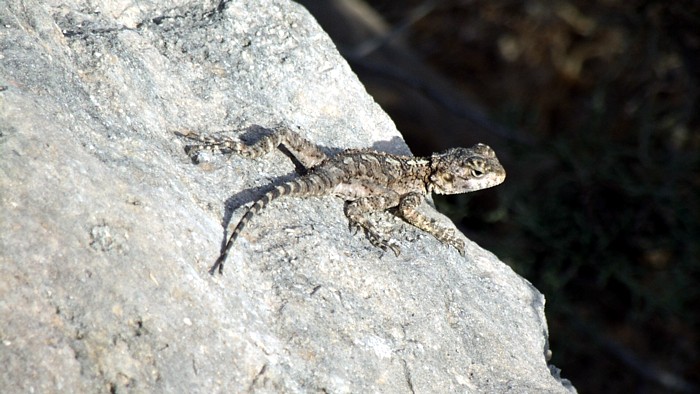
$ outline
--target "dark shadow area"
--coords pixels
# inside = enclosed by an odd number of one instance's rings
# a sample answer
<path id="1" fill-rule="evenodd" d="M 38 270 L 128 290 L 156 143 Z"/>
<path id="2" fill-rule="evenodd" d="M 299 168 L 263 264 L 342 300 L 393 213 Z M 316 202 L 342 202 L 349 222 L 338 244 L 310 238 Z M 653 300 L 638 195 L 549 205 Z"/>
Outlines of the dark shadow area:
<path id="1" fill-rule="evenodd" d="M 700 157 L 700 2 L 633 1 L 629 2 L 566 0 L 554 3 L 535 1 L 393 1 L 301 0 L 325 28 L 372 95 L 392 117 L 414 154 L 422 156 L 451 147 L 484 142 L 495 149 L 509 176 L 501 186 L 464 196 L 436 196 L 436 205 L 459 225 L 468 237 L 492 251 L 546 295 L 552 362 L 582 392 L 698 392 L 700 385 Z"/>

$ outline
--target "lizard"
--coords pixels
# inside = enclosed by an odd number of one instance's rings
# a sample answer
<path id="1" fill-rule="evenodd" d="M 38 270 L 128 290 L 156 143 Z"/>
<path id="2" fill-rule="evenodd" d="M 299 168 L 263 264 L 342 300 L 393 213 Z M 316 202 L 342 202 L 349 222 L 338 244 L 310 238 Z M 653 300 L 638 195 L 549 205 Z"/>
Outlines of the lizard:
<path id="1" fill-rule="evenodd" d="M 417 208 L 429 194 L 457 194 L 476 191 L 498 185 L 504 181 L 506 174 L 494 151 L 487 145 L 479 143 L 469 148 L 454 148 L 426 157 L 417 157 L 391 154 L 368 149 L 347 149 L 334 156 L 325 155 L 321 147 L 304 138 L 289 127 L 277 126 L 253 144 L 247 144 L 235 138 L 203 136 L 191 131 L 176 134 L 193 142 L 185 147 L 185 152 L 195 161 L 199 152 L 206 150 L 227 154 L 234 154 L 253 159 L 260 157 L 283 145 L 298 161 L 306 169 L 306 173 L 277 186 L 252 203 L 236 225 L 220 255 L 210 270 L 210 274 L 223 273 L 223 267 L 235 241 L 249 221 L 273 201 L 284 196 L 301 197 L 335 195 L 347 201 L 344 210 L 351 230 L 362 230 L 372 244 L 385 250 L 390 248 L 398 257 L 400 249 L 377 230 L 376 225 L 366 216 L 371 212 L 395 209 L 398 216 L 410 224 L 432 235 L 440 241 L 455 248 L 461 255 L 465 255 L 465 242 L 456 236 L 453 229 L 442 226 L 422 213 Z"/>

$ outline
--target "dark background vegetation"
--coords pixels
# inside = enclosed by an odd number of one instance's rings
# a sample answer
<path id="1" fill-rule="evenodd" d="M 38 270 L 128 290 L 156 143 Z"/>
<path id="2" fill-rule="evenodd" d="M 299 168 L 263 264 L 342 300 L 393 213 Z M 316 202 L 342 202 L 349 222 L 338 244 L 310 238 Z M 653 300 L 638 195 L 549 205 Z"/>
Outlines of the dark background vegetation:
<path id="1" fill-rule="evenodd" d="M 495 148 L 509 175 L 504 185 L 471 195 L 436 198 L 436 202 L 471 238 L 499 256 L 546 295 L 553 362 L 581 392 L 698 392 L 700 385 L 700 96 L 700 5 L 698 1 L 471 0 L 409 1 L 373 0 L 366 3 L 347 1 L 302 1 L 319 19 L 375 98 L 389 112 L 417 156 L 456 145 L 468 146 L 481 140 Z"/>

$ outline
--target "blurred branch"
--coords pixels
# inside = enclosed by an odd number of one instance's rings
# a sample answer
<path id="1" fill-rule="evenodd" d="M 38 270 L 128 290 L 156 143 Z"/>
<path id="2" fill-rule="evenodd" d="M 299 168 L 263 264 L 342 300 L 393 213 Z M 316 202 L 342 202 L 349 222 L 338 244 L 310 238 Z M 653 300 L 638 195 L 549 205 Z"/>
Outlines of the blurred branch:
<path id="1" fill-rule="evenodd" d="M 371 74 L 403 84 L 417 91 L 455 116 L 465 119 L 477 126 L 504 138 L 529 146 L 534 144 L 533 138 L 517 130 L 505 127 L 493 121 L 490 117 L 466 103 L 452 92 L 433 84 L 413 73 L 406 72 L 401 68 L 389 64 L 377 63 L 361 57 L 356 58 L 344 53 L 342 53 L 355 71 Z"/>
<path id="2" fill-rule="evenodd" d="M 434 10 L 441 1 L 431 0 L 427 0 L 408 12 L 407 17 L 402 21 L 394 26 L 384 34 L 378 36 L 361 42 L 354 50 L 349 50 L 347 56 L 354 58 L 361 58 L 367 56 L 376 50 L 390 42 L 401 35 L 411 26 Z"/>
<path id="3" fill-rule="evenodd" d="M 471 99 L 454 87 L 454 83 L 435 72 L 428 66 L 408 47 L 400 40 L 400 36 L 411 26 L 434 10 L 442 2 L 438 0 L 427 0 L 411 11 L 409 15 L 394 28 L 389 25 L 369 6 L 361 0 L 299 0 L 300 3 L 309 9 L 332 38 L 341 53 L 358 73 L 378 77 L 405 85 L 457 118 L 466 120 L 485 131 L 511 141 L 515 141 L 529 146 L 534 144 L 534 139 L 523 132 L 506 127 L 495 122 Z M 440 127 L 433 129 L 434 134 L 451 132 Z"/>

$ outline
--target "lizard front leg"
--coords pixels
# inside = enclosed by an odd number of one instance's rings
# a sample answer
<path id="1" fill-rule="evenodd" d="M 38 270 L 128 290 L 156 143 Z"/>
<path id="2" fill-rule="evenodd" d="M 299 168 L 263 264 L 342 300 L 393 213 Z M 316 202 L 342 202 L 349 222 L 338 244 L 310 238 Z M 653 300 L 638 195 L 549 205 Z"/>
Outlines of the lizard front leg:
<path id="1" fill-rule="evenodd" d="M 368 219 L 367 214 L 373 212 L 386 210 L 399 204 L 400 198 L 398 194 L 392 191 L 388 191 L 383 194 L 363 197 L 348 203 L 345 208 L 345 214 L 349 221 L 350 229 L 362 229 L 372 244 L 385 250 L 389 248 L 398 256 L 400 252 L 399 248 L 396 244 L 391 244 L 390 239 L 384 236 L 376 229 L 376 225 Z"/>
<path id="2" fill-rule="evenodd" d="M 454 236 L 454 230 L 443 226 L 418 211 L 417 207 L 421 204 L 425 197 L 419 193 L 409 193 L 402 198 L 398 205 L 398 209 L 401 216 L 409 223 L 418 228 L 431 234 L 444 243 L 451 245 L 457 249 L 463 257 L 465 254 L 465 244 L 463 240 Z"/>
<path id="3" fill-rule="evenodd" d="M 273 132 L 264 136 L 254 143 L 249 145 L 237 139 L 229 137 L 214 137 L 202 136 L 190 131 L 186 134 L 180 133 L 175 134 L 197 142 L 196 144 L 186 145 L 185 150 L 191 157 L 203 150 L 209 150 L 226 154 L 233 153 L 252 159 L 258 158 L 270 152 L 280 145 L 284 145 L 299 161 L 305 168 L 309 169 L 317 165 L 327 158 L 318 146 L 307 140 L 293 130 L 283 126 L 279 126 L 271 130 Z"/>

